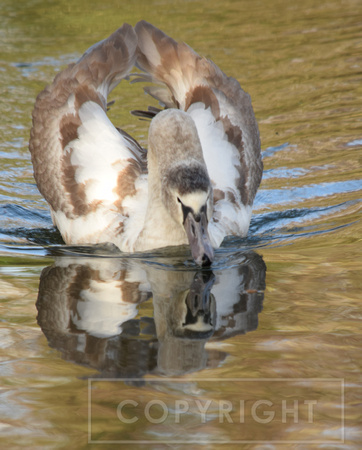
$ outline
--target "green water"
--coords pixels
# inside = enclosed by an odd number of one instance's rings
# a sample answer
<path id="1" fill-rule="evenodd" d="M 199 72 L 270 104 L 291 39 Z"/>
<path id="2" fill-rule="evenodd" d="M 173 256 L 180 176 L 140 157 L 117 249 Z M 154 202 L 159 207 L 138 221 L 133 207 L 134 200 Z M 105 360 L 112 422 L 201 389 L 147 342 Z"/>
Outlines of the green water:
<path id="1" fill-rule="evenodd" d="M 205 446 L 213 448 L 356 448 L 362 446 L 361 343 L 361 290 L 362 12 L 361 0 L 302 1 L 126 1 L 0 1 L 0 351 L 0 440 L 2 448 L 117 448 L 176 448 Z M 47 247 L 60 243 L 58 234 L 52 229 L 49 212 L 33 181 L 27 145 L 35 97 L 66 64 L 77 59 L 91 44 L 108 36 L 125 21 L 134 25 L 139 19 L 147 19 L 177 40 L 184 40 L 199 53 L 213 59 L 227 74 L 237 78 L 252 98 L 260 129 L 265 169 L 248 238 L 228 240 L 217 253 L 213 273 L 197 273 L 183 250 L 128 258 L 103 257 L 107 250 L 98 249 L 98 256 Z M 110 112 L 112 120 L 146 144 L 148 126 L 129 115 L 127 110 L 145 107 L 147 100 L 137 87 L 125 84 L 111 94 L 116 101 Z M 204 325 L 202 333 L 181 325 L 195 309 Z"/>

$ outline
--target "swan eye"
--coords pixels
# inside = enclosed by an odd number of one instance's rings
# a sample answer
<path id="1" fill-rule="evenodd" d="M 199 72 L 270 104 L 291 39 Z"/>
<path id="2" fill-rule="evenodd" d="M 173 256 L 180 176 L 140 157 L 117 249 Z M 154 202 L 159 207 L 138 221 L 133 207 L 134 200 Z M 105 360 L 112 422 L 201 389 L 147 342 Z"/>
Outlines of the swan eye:
<path id="1" fill-rule="evenodd" d="M 182 204 L 182 203 L 179 197 L 177 197 L 177 201 Z"/>

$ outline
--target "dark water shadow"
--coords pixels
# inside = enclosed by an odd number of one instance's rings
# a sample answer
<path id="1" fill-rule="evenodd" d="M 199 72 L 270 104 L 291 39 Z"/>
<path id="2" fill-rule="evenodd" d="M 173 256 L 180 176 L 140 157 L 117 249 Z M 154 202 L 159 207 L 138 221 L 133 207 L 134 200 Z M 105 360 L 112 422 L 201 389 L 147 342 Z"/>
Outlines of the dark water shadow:
<path id="1" fill-rule="evenodd" d="M 178 375 L 218 366 L 228 356 L 224 351 L 208 348 L 206 344 L 255 330 L 258 325 L 258 314 L 262 311 L 265 285 L 266 266 L 261 256 L 252 251 L 239 253 L 234 265 L 212 271 L 195 269 L 175 270 L 135 259 L 74 257 L 57 257 L 53 265 L 44 268 L 41 275 L 37 302 L 38 322 L 51 347 L 60 351 L 64 359 L 96 369 L 99 377 L 141 377 L 149 373 L 160 375 Z M 153 300 L 153 317 L 141 316 L 138 311 L 141 303 Z"/>

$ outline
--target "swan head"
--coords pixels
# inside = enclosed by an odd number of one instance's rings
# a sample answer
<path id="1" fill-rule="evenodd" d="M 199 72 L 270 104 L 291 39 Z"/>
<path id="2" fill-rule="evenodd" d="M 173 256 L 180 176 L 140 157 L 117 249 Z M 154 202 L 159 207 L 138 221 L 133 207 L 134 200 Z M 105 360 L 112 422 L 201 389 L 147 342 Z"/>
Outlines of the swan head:
<path id="1" fill-rule="evenodd" d="M 213 213 L 213 192 L 211 183 L 203 156 L 202 149 L 195 123 L 188 113 L 179 110 L 169 109 L 158 114 L 152 121 L 149 136 L 150 151 L 149 158 L 149 172 L 151 176 L 152 160 L 156 166 L 153 170 L 158 176 L 161 200 L 168 213 L 176 224 L 185 230 L 193 258 L 199 266 L 210 266 L 214 258 L 214 252 L 208 232 L 208 225 Z"/>
<path id="2" fill-rule="evenodd" d="M 214 258 L 214 251 L 210 241 L 208 230 L 208 223 L 212 216 L 213 208 L 213 196 L 211 184 L 207 173 L 205 169 L 202 165 L 188 162 L 178 165 L 169 170 L 163 180 L 162 197 L 162 202 L 175 222 L 184 228 L 187 236 L 193 258 L 198 265 L 203 266 L 210 266 Z"/>

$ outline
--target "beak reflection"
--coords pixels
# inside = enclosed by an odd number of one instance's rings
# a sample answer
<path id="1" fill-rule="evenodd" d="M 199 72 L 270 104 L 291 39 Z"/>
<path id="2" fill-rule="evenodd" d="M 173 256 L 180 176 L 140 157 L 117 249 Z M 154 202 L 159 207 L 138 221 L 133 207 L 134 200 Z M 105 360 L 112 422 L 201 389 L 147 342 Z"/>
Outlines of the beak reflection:
<path id="1" fill-rule="evenodd" d="M 186 313 L 182 325 L 185 334 L 191 333 L 193 338 L 213 334 L 215 326 L 215 299 L 211 293 L 211 289 L 215 281 L 215 275 L 210 271 L 196 273 L 185 300 L 187 313 Z"/>

